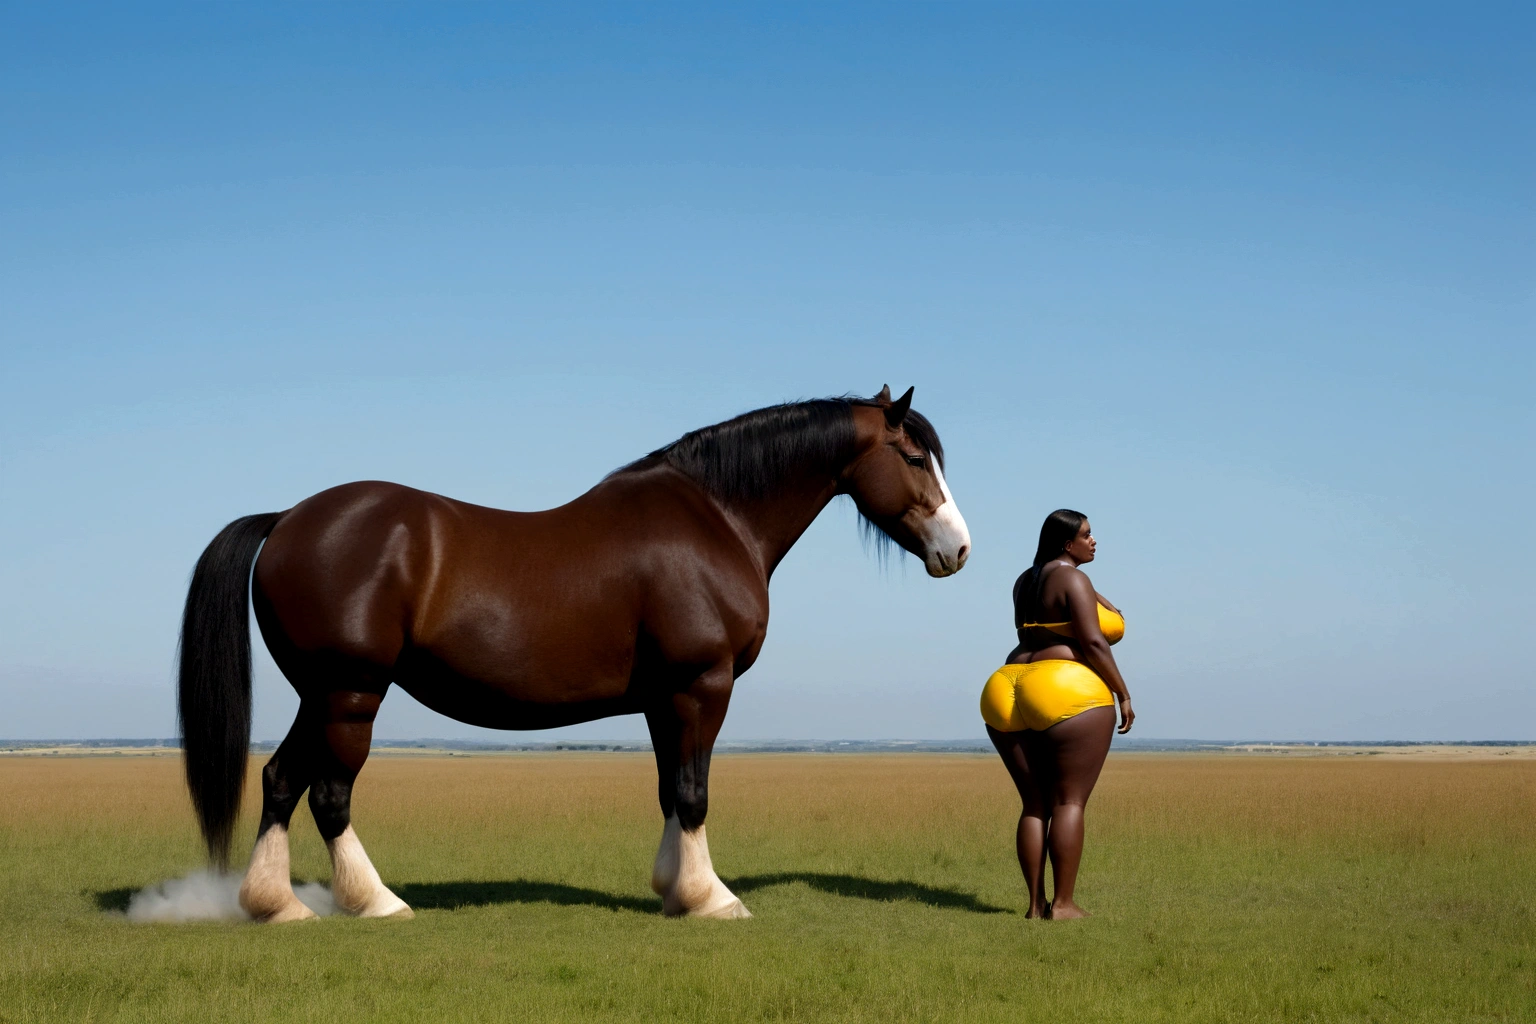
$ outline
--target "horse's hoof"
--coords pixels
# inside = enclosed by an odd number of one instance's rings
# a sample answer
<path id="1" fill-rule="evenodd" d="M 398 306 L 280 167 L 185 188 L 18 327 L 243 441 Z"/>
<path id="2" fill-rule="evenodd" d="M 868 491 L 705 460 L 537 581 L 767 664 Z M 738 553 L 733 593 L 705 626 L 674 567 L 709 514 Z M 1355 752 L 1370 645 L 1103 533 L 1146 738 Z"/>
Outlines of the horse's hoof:
<path id="1" fill-rule="evenodd" d="M 270 924 L 280 924 L 315 919 L 319 916 L 314 911 L 295 898 L 293 901 L 270 913 L 256 918 L 259 923 Z"/>
<path id="2" fill-rule="evenodd" d="M 692 912 L 689 916 L 710 919 L 717 919 L 722 920 L 751 918 L 752 914 L 747 909 L 739 898 L 732 898 L 729 902 L 717 907 L 713 907 Z"/>
<path id="3" fill-rule="evenodd" d="M 404 920 L 410 920 L 415 918 L 414 910 L 407 905 L 402 904 L 398 909 L 385 913 L 370 913 L 358 916 L 379 919 Z"/>
<path id="4" fill-rule="evenodd" d="M 386 889 L 361 910 L 357 911 L 356 916 L 363 918 L 389 918 L 405 920 L 414 918 L 414 912 L 402 899 Z"/>

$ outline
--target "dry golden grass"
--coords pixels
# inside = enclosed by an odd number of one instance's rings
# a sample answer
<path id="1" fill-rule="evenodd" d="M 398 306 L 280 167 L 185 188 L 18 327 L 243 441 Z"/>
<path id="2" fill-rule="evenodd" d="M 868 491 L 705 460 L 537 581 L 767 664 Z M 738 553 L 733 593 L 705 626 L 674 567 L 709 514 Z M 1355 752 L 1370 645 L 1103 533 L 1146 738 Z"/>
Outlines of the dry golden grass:
<path id="1" fill-rule="evenodd" d="M 326 921 L 276 928 L 241 925 L 134 926 L 113 913 L 132 890 L 200 866 L 199 845 L 173 757 L 0 757 L 0 1021 L 107 1020 L 681 1019 L 700 1020 L 1536 1020 L 1536 762 L 1527 759 L 1431 761 L 1380 758 L 1151 755 L 1112 757 L 1089 810 L 1089 845 L 1078 895 L 1097 916 L 1079 924 L 1027 923 L 1010 841 L 1018 800 L 993 756 L 735 755 L 715 759 L 709 832 L 717 867 L 758 916 L 748 923 L 664 921 L 646 883 L 659 827 L 653 762 L 647 755 L 569 754 L 374 758 L 359 782 L 353 820 L 385 878 L 421 909 L 415 922 Z M 295 830 L 295 876 L 327 878 L 324 851 L 303 809 Z M 242 845 L 250 840 L 258 803 L 253 774 Z"/>

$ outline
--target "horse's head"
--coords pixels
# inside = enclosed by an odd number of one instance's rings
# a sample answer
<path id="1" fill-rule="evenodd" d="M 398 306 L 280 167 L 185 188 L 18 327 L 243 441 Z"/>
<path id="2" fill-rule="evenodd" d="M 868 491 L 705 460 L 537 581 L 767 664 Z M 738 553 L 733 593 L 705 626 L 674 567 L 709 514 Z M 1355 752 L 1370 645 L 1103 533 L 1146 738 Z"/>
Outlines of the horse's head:
<path id="1" fill-rule="evenodd" d="M 858 453 L 844 474 L 841 490 L 852 497 L 860 513 L 879 530 L 903 548 L 922 559 L 931 577 L 949 576 L 962 568 L 970 552 L 970 534 L 943 476 L 943 452 L 936 433 L 925 418 L 910 409 L 913 387 L 893 402 L 887 386 L 870 403 L 858 402 L 853 407 Z"/>

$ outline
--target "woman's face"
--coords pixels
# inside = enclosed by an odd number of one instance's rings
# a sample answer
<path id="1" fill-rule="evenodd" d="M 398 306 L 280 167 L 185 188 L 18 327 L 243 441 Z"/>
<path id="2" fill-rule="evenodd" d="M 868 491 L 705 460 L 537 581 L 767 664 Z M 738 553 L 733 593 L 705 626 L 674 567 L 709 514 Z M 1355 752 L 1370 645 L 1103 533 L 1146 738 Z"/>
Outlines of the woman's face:
<path id="1" fill-rule="evenodd" d="M 1065 552 L 1080 564 L 1094 561 L 1096 548 L 1096 541 L 1092 534 L 1090 522 L 1085 519 L 1080 527 L 1076 537 L 1065 547 Z"/>

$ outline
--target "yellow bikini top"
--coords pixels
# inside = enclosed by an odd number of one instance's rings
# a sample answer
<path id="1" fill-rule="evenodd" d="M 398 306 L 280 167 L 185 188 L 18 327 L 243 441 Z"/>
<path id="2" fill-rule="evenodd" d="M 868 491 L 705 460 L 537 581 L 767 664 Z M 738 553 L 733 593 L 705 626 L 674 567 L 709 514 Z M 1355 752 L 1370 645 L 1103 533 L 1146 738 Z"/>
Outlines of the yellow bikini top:
<path id="1" fill-rule="evenodd" d="M 1107 642 L 1112 645 L 1120 641 L 1125 634 L 1125 620 L 1121 614 L 1110 609 L 1101 603 L 1098 606 L 1098 621 L 1100 629 Z M 1035 627 L 1047 629 L 1062 636 L 1075 637 L 1071 622 L 1060 623 L 1020 623 L 1017 628 L 1021 630 Z"/>

